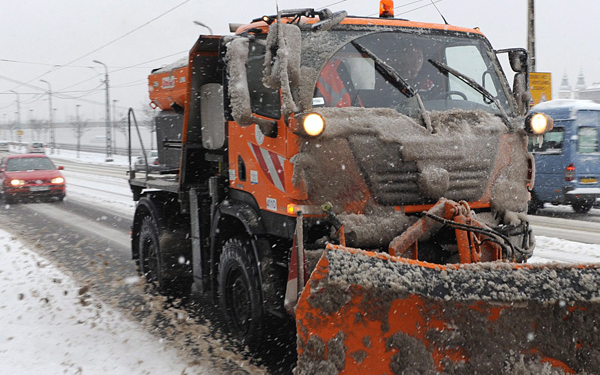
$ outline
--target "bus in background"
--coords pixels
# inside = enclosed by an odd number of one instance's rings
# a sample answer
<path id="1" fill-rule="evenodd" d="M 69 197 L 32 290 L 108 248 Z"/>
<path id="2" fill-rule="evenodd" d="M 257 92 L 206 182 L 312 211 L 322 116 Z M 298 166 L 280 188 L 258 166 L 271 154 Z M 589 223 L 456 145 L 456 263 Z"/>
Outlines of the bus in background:
<path id="1" fill-rule="evenodd" d="M 538 112 L 550 115 L 554 120 L 554 129 L 539 137 L 529 137 L 529 149 L 535 157 L 536 174 L 534 188 L 531 194 L 528 211 L 533 214 L 543 207 L 544 203 L 571 205 L 574 211 L 578 213 L 586 213 L 593 207 L 596 201 L 600 196 L 600 155 L 599 144 L 600 122 L 600 104 L 586 100 L 554 100 L 539 104 L 531 108 L 532 113 Z"/>

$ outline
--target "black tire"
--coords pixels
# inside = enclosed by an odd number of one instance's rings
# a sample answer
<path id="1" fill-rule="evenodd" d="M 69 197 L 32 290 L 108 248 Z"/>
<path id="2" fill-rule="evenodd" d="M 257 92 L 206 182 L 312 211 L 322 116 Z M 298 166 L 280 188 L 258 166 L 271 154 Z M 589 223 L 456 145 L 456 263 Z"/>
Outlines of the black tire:
<path id="1" fill-rule="evenodd" d="M 147 282 L 154 285 L 159 292 L 163 292 L 166 286 L 163 274 L 163 261 L 160 249 L 159 235 L 160 235 L 158 227 L 150 215 L 142 217 L 140 228 L 139 241 L 139 273 L 144 276 Z"/>
<path id="2" fill-rule="evenodd" d="M 180 257 L 186 245 L 185 239 L 177 235 L 178 231 L 168 231 L 159 227 L 150 215 L 147 215 L 142 218 L 139 234 L 139 256 L 138 265 L 140 274 L 145 277 L 146 281 L 154 286 L 157 292 L 167 296 L 180 297 L 189 292 L 192 280 L 191 270 L 189 265 L 180 261 Z"/>
<path id="3" fill-rule="evenodd" d="M 572 207 L 575 212 L 581 214 L 587 213 L 593 206 L 593 202 L 583 201 L 580 201 L 572 203 Z"/>
<path id="4" fill-rule="evenodd" d="M 528 203 L 528 208 L 527 213 L 533 215 L 538 213 L 539 209 L 543 208 L 544 204 L 543 202 L 539 201 L 533 192 L 532 191 L 530 200 Z"/>
<path id="5" fill-rule="evenodd" d="M 259 273 L 250 251 L 250 246 L 248 242 L 237 238 L 233 238 L 224 243 L 219 264 L 219 300 L 228 328 L 234 339 L 251 347 L 256 347 L 260 341 L 263 316 L 259 279 Z"/>

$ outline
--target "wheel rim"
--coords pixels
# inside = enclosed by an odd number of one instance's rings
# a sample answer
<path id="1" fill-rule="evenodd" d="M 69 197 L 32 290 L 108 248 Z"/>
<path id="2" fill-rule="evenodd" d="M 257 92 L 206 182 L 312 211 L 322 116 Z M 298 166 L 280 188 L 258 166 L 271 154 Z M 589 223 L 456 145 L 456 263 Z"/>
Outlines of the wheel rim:
<path id="1" fill-rule="evenodd" d="M 227 278 L 227 282 L 226 286 L 229 293 L 227 297 L 229 315 L 237 330 L 244 333 L 246 332 L 250 323 L 251 303 L 249 292 L 249 286 L 239 269 L 232 269 Z"/>
<path id="2" fill-rule="evenodd" d="M 143 242 L 142 251 L 142 263 L 143 267 L 142 271 L 144 275 L 148 282 L 153 282 L 158 281 L 156 276 L 158 268 L 157 254 L 157 250 L 153 240 L 147 234 Z"/>

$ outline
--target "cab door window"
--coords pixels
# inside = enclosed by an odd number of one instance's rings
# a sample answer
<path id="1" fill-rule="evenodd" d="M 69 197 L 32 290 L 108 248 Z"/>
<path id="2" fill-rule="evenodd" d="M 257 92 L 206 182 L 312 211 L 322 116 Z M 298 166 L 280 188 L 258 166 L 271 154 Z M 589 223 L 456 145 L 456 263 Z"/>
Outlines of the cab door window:
<path id="1" fill-rule="evenodd" d="M 246 66 L 247 72 L 248 86 L 250 97 L 252 112 L 269 118 L 278 119 L 281 117 L 280 106 L 280 94 L 279 89 L 272 89 L 264 86 L 263 81 L 264 60 L 266 48 L 264 44 L 264 40 L 259 39 L 251 40 L 249 47 L 248 60 Z"/>

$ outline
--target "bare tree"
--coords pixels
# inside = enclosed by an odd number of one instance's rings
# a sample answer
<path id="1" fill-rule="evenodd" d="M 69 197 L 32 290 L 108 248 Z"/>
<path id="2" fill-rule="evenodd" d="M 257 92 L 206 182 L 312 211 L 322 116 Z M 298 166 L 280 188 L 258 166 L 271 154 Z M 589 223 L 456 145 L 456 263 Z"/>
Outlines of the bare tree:
<path id="1" fill-rule="evenodd" d="M 39 120 L 35 119 L 31 119 L 30 122 L 30 129 L 31 127 L 33 133 L 37 134 L 36 139 L 41 141 L 42 139 L 42 133 L 46 132 L 48 129 L 48 122 L 46 121 Z"/>
<path id="2" fill-rule="evenodd" d="M 154 118 L 155 114 L 155 109 L 146 104 L 141 106 L 140 116 L 137 118 L 139 125 L 146 127 L 150 131 L 151 135 L 151 142 L 150 149 L 155 149 L 154 142 L 156 130 Z"/>
<path id="3" fill-rule="evenodd" d="M 79 158 L 80 154 L 81 143 L 81 139 L 83 135 L 90 130 L 89 124 L 89 120 L 83 120 L 77 115 L 74 119 L 70 120 L 73 133 L 77 140 L 76 153 L 77 151 L 76 157 Z"/>

